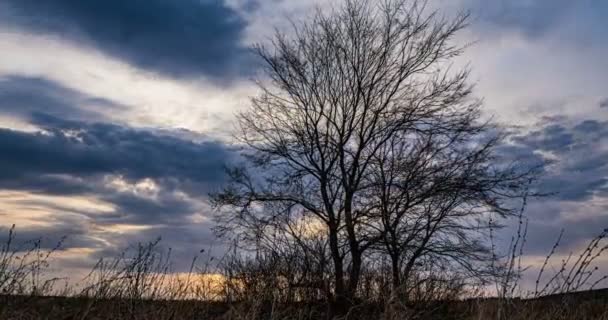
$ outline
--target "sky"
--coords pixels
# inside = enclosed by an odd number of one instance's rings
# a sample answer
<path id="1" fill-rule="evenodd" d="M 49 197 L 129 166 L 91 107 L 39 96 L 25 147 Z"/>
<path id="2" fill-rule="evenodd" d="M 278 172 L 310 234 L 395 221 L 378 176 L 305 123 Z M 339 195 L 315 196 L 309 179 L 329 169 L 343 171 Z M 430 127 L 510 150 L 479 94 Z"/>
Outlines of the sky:
<path id="1" fill-rule="evenodd" d="M 330 0 L 90 0 L 0 0 L 0 225 L 4 230 L 16 223 L 19 239 L 43 237 L 50 246 L 64 235 L 68 236 L 54 265 L 66 274 L 89 268 L 99 257 L 115 254 L 134 243 L 162 237 L 164 245 L 171 247 L 177 260 L 188 261 L 202 248 L 220 247 L 211 230 L 213 213 L 206 200 L 208 193 L 220 187 L 225 180 L 222 167 L 236 160 L 239 147 L 231 141 L 235 113 L 247 107 L 249 97 L 257 92 L 251 79 L 257 74 L 259 65 L 248 49 L 254 43 L 267 41 L 275 28 L 285 31 L 290 19 L 305 19 L 317 6 L 330 7 Z M 460 10 L 471 10 L 471 25 L 457 37 L 457 42 L 471 44 L 456 65 L 470 65 L 477 96 L 484 98 L 484 113 L 514 131 L 511 144 L 498 150 L 511 157 L 548 160 L 540 187 L 554 195 L 530 201 L 527 211 L 530 219 L 526 254 L 532 259 L 545 256 L 562 228 L 566 229 L 560 253 L 576 250 L 608 226 L 608 65 L 608 2 L 601 0 L 432 0 L 430 4 L 448 17 Z"/>

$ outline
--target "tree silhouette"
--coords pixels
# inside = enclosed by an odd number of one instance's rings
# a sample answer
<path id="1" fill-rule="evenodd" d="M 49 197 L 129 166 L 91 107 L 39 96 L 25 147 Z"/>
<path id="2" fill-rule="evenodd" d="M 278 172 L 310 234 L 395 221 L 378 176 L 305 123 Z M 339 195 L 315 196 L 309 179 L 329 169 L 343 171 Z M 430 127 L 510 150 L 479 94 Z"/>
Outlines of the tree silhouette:
<path id="1" fill-rule="evenodd" d="M 328 12 L 319 10 L 310 21 L 294 25 L 290 33 L 276 32 L 270 46 L 258 45 L 254 50 L 264 63 L 264 77 L 257 81 L 260 93 L 252 99 L 250 107 L 239 115 L 240 139 L 246 146 L 248 165 L 229 169 L 230 182 L 223 191 L 212 195 L 213 204 L 220 209 L 218 234 L 239 234 L 243 244 L 258 246 L 298 246 L 311 253 L 310 231 L 302 231 L 302 226 L 315 225 L 322 236 L 316 251 L 323 258 L 327 253 L 331 262 L 331 299 L 338 305 L 349 305 L 356 297 L 366 253 L 377 252 L 391 259 L 394 290 L 406 283 L 419 262 L 432 257 L 438 262 L 453 263 L 477 273 L 486 272 L 475 264 L 488 259 L 488 249 L 480 242 L 483 229 L 480 219 L 492 213 L 504 216 L 512 213 L 506 204 L 510 198 L 521 196 L 531 177 L 531 171 L 519 171 L 516 164 L 506 165 L 496 160 L 493 151 L 503 138 L 496 126 L 480 120 L 480 101 L 472 96 L 472 86 L 468 84 L 469 70 L 454 71 L 450 68 L 454 58 L 462 53 L 463 47 L 453 44 L 453 37 L 467 25 L 468 14 L 459 14 L 453 19 L 441 18 L 437 12 L 428 12 L 424 1 L 387 0 L 379 4 L 361 0 L 349 0 Z"/>

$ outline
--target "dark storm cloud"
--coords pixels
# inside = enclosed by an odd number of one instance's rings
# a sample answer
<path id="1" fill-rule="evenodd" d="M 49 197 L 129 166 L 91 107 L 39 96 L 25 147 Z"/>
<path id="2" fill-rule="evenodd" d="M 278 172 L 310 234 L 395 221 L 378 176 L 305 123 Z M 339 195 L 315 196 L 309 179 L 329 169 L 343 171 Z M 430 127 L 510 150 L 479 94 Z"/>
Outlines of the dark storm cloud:
<path id="1" fill-rule="evenodd" d="M 47 174 L 39 172 L 5 172 L 0 173 L 0 189 L 13 190 L 22 190 L 42 194 L 68 196 L 73 195 L 86 194 L 96 191 L 89 182 L 84 179 L 71 176 L 51 174 Z M 0 129 L 1 136 L 2 129 Z"/>
<path id="2" fill-rule="evenodd" d="M 608 108 L 608 98 L 607 98 L 605 99 L 603 99 L 602 102 L 601 100 L 599 105 L 600 107 L 601 108 Z"/>
<path id="3" fill-rule="evenodd" d="M 189 222 L 193 214 L 210 215 L 202 202 L 210 189 L 219 185 L 224 180 L 223 165 L 235 156 L 233 150 L 221 142 L 211 140 L 201 134 L 184 130 L 137 129 L 121 124 L 109 124 L 103 115 L 122 110 L 127 107 L 99 97 L 93 97 L 44 78 L 13 76 L 6 76 L 0 79 L 0 115 L 21 119 L 35 126 L 39 131 L 29 132 L 0 128 L 0 191 L 9 190 L 56 196 L 80 196 L 96 199 L 112 208 L 78 207 L 54 198 L 40 198 L 9 199 L 21 210 L 45 211 L 51 214 L 44 219 L 45 226 L 17 226 L 20 240 L 43 238 L 43 247 L 48 248 L 55 246 L 61 237 L 67 235 L 62 248 L 94 248 L 103 251 L 125 248 L 132 240 L 149 241 L 162 234 L 167 245 L 182 248 L 183 255 L 199 252 L 194 246 L 211 241 L 209 225 Z M 102 227 L 112 229 L 115 224 L 128 224 L 151 227 L 146 233 L 135 230 L 114 238 L 111 244 L 100 240 L 97 228 Z M 150 193 L 122 189 L 113 183 L 117 179 L 131 185 L 149 179 L 155 184 L 155 190 Z M 14 212 L 3 212 L 0 206 L 0 225 L 9 226 Z M 183 243 L 184 236 L 182 228 L 190 228 L 190 234 L 197 242 Z"/>
<path id="4" fill-rule="evenodd" d="M 190 77 L 204 75 L 225 78 L 241 73 L 248 68 L 246 51 L 241 42 L 246 23 L 235 11 L 228 7 L 220 0 L 92 0 L 88 1 L 76 0 L 56 0 L 50 1 L 28 0 L 0 0 L 0 5 L 4 3 L 5 13 L 0 15 L 4 22 L 20 28 L 25 28 L 37 33 L 45 33 L 68 38 L 91 45 L 106 53 L 120 58 L 138 67 L 174 76 L 183 76 Z"/>
<path id="5" fill-rule="evenodd" d="M 0 189 L 25 191 L 53 195 L 89 195 L 111 204 L 115 209 L 113 213 L 78 212 L 103 224 L 123 223 L 142 224 L 155 224 L 182 223 L 185 216 L 200 212 L 200 204 L 191 198 L 203 198 L 210 189 L 223 181 L 223 165 L 233 157 L 233 152 L 221 142 L 213 141 L 195 142 L 168 135 L 116 125 L 63 120 L 51 116 L 38 114 L 32 122 L 45 131 L 32 133 L 0 128 Z M 119 177 L 130 184 L 150 179 L 157 184 L 159 189 L 153 197 L 118 190 L 108 184 L 107 177 Z"/>
<path id="6" fill-rule="evenodd" d="M 608 190 L 608 151 L 605 147 L 608 143 L 608 123 L 594 120 L 587 120 L 572 124 L 569 124 L 559 118 L 554 120 L 548 119 L 533 131 L 513 137 L 516 146 L 525 154 L 538 154 L 544 152 L 550 154 L 550 163 L 546 166 L 544 175 L 541 180 L 540 188 L 546 192 L 555 192 L 558 200 L 583 201 L 588 199 L 596 193 Z"/>
<path id="7" fill-rule="evenodd" d="M 529 134 L 524 136 L 516 137 L 515 140 L 519 143 L 538 150 L 553 151 L 560 151 L 569 148 L 574 143 L 574 139 L 573 135 L 570 131 L 560 124 L 549 124 L 540 130 L 534 131 Z"/>
<path id="8" fill-rule="evenodd" d="M 153 198 L 144 197 L 129 193 L 110 192 L 106 195 L 100 198 L 112 204 L 116 207 L 116 214 L 101 216 L 96 220 L 100 223 L 124 223 L 142 225 L 152 224 L 163 225 L 179 225 L 184 224 L 183 217 L 196 213 L 201 209 L 198 204 L 165 190 L 161 190 L 157 196 Z"/>
<path id="9" fill-rule="evenodd" d="M 546 255 L 550 250 L 561 230 L 566 229 L 558 253 L 566 253 L 575 251 L 608 226 L 608 207 L 603 204 L 608 197 L 608 121 L 588 120 L 576 121 L 563 117 L 544 118 L 529 132 L 514 133 L 509 144 L 501 149 L 503 154 L 516 158 L 523 159 L 530 163 L 546 160 L 538 186 L 539 191 L 552 194 L 546 197 L 530 199 L 526 212 L 529 219 L 529 226 L 525 253 L 529 255 Z M 509 221 L 510 227 L 504 231 L 503 238 L 507 244 L 517 226 L 517 221 Z"/>
<path id="10" fill-rule="evenodd" d="M 127 179 L 136 180 L 147 178 L 158 179 L 171 178 L 213 183 L 222 180 L 222 163 L 229 158 L 230 152 L 221 142 L 209 141 L 197 143 L 166 135 L 158 135 L 151 131 L 137 130 L 117 125 L 101 123 L 88 123 L 64 120 L 40 114 L 32 122 L 42 128 L 44 132 L 30 133 L 4 129 L 0 129 L 0 163 L 5 170 L 0 176 L 4 181 L 8 178 L 34 174 L 82 176 L 91 176 L 101 174 L 112 174 L 121 175 Z"/>
<path id="11" fill-rule="evenodd" d="M 73 119 L 95 119 L 98 121 L 106 118 L 102 115 L 126 109 L 125 106 L 103 98 L 88 96 L 75 90 L 67 88 L 57 83 L 44 78 L 9 75 L 0 78 L 0 115 L 22 118 L 29 121 L 34 114 L 43 113 L 58 117 L 65 117 Z"/>
<path id="12" fill-rule="evenodd" d="M 496 155 L 500 158 L 501 162 L 508 163 L 506 164 L 516 163 L 521 166 L 526 168 L 530 168 L 541 167 L 547 163 L 547 159 L 543 158 L 540 154 L 536 152 L 528 146 L 516 143 L 507 143 L 497 147 L 495 151 Z"/>

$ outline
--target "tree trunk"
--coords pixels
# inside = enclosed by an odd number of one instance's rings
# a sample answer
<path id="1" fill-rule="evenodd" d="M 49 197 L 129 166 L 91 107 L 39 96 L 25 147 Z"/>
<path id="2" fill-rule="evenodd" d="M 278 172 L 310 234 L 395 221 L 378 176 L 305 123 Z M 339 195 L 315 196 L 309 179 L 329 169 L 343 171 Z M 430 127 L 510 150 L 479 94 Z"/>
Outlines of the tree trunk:
<path id="1" fill-rule="evenodd" d="M 348 298 L 352 300 L 355 296 L 358 285 L 362 263 L 362 254 L 356 234 L 354 224 L 352 213 L 352 196 L 348 196 L 345 200 L 345 211 L 344 209 L 346 227 L 348 235 L 348 240 L 352 263 L 349 275 L 349 279 Z"/>
<path id="2" fill-rule="evenodd" d="M 351 240 L 350 245 L 352 264 L 349 275 L 349 290 L 348 294 L 350 299 L 355 298 L 360 276 L 360 273 L 362 265 L 362 258 L 358 242 Z"/>
<path id="3" fill-rule="evenodd" d="M 333 226 L 330 226 L 329 231 L 329 244 L 334 266 L 334 274 L 335 280 L 334 289 L 334 293 L 337 297 L 345 295 L 344 274 L 343 267 L 343 261 L 340 253 L 338 239 L 338 234 L 337 227 Z"/>
<path id="4" fill-rule="evenodd" d="M 401 285 L 401 281 L 399 263 L 399 254 L 397 253 L 391 255 L 392 277 L 392 289 L 395 294 Z"/>
<path id="5" fill-rule="evenodd" d="M 339 248 L 337 227 L 335 224 L 331 224 L 329 228 L 329 241 L 330 249 L 334 266 L 334 275 L 335 279 L 334 288 L 334 299 L 330 302 L 329 306 L 328 319 L 332 319 L 337 316 L 343 316 L 348 312 L 349 306 L 349 301 L 346 290 L 344 278 L 343 262 Z"/>

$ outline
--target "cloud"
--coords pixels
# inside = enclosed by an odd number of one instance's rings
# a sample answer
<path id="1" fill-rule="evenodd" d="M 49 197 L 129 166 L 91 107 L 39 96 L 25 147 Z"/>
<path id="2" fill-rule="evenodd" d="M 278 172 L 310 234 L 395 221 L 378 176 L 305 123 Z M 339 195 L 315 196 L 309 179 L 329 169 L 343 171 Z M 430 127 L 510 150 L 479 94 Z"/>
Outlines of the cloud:
<path id="1" fill-rule="evenodd" d="M 234 158 L 232 149 L 219 141 L 207 140 L 194 133 L 136 129 L 121 125 L 61 119 L 38 112 L 30 119 L 41 130 L 33 133 L 0 128 L 0 191 L 5 193 L 0 212 L 4 227 L 17 222 L 20 241 L 43 237 L 43 248 L 52 248 L 62 236 L 68 236 L 63 245 L 62 257 L 72 250 L 85 250 L 83 260 L 59 258 L 57 266 L 69 268 L 87 268 L 98 258 L 107 255 L 114 256 L 130 244 L 150 241 L 161 235 L 164 247 L 173 247 L 178 269 L 188 268 L 180 262 L 189 261 L 201 248 L 213 243 L 211 209 L 204 202 L 208 191 L 221 183 L 224 178 L 222 166 Z M 191 141 L 194 136 L 200 141 Z"/>
<path id="2" fill-rule="evenodd" d="M 143 244 L 161 238 L 158 249 L 165 252 L 171 248 L 173 271 L 178 272 L 188 271 L 192 260 L 202 249 L 216 257 L 223 255 L 226 251 L 225 245 L 216 239 L 211 229 L 212 225 L 211 221 L 194 222 L 184 221 L 183 217 L 176 218 L 174 224 L 154 224 L 130 225 L 125 222 L 118 224 L 109 224 L 99 220 L 91 221 L 83 216 L 65 214 L 60 207 L 53 208 L 52 203 L 36 203 L 30 200 L 26 200 L 20 204 L 32 206 L 36 205 L 44 207 L 48 210 L 55 210 L 52 219 L 47 220 L 45 225 L 17 225 L 14 231 L 14 250 L 25 251 L 32 248 L 34 241 L 40 240 L 39 245 L 41 249 L 57 249 L 51 264 L 54 269 L 69 271 L 62 276 L 69 276 L 74 282 L 81 279 L 72 277 L 74 269 L 90 270 L 100 258 L 107 259 L 118 257 L 124 252 L 133 253 L 134 246 L 139 243 Z M 10 226 L 0 224 L 0 243 L 6 243 Z"/>
<path id="3" fill-rule="evenodd" d="M 102 195 L 100 198 L 115 206 L 115 210 L 113 214 L 99 216 L 96 222 L 105 224 L 112 223 L 117 224 L 124 223 L 136 225 L 170 225 L 177 226 L 187 224 L 187 217 L 203 210 L 203 206 L 198 202 L 177 192 L 162 189 L 152 196 L 141 195 L 136 193 L 122 192 L 108 192 L 107 195 Z M 210 212 L 201 212 L 204 214 L 210 214 Z"/>
<path id="4" fill-rule="evenodd" d="M 64 250 L 72 248 L 97 248 L 102 247 L 103 243 L 91 236 L 90 230 L 80 221 L 76 221 L 65 216 L 59 216 L 54 220 L 52 225 L 42 226 L 32 225 L 20 226 L 16 226 L 13 232 L 13 237 L 18 240 L 18 245 L 13 249 L 22 250 L 32 249 L 33 241 L 40 240 L 39 244 L 41 249 L 53 249 Z M 7 226 L 0 225 L 0 243 L 6 243 L 8 239 L 9 233 Z"/>
<path id="5" fill-rule="evenodd" d="M 199 133 L 183 129 L 135 128 L 123 123 L 110 123 L 112 116 L 129 108 L 111 100 L 89 95 L 45 78 L 9 75 L 0 78 L 0 115 L 21 119 L 34 127 L 33 132 L 0 127 L 0 194 L 3 200 L 0 208 L 1 226 L 7 227 L 16 222 L 21 240 L 44 238 L 43 248 L 53 248 L 62 236 L 69 236 L 63 244 L 62 256 L 74 256 L 73 252 L 81 250 L 86 259 L 61 259 L 59 266 L 68 268 L 87 267 L 103 254 L 122 250 L 135 241 L 145 242 L 162 235 L 165 245 L 180 248 L 180 257 L 189 259 L 205 244 L 212 243 L 210 210 L 204 201 L 209 190 L 219 185 L 224 180 L 223 165 L 235 158 L 235 151 L 223 142 L 211 139 Z"/>
<path id="6" fill-rule="evenodd" d="M 538 0 L 533 1 L 525 0 L 498 0 L 494 1 L 474 0 L 463 0 L 463 7 L 470 9 L 477 16 L 479 23 L 479 30 L 490 31 L 516 31 L 529 38 L 537 38 L 548 36 L 556 32 L 566 35 L 568 40 L 579 41 L 579 33 L 584 32 L 589 38 L 596 38 L 608 29 L 601 24 L 602 16 L 608 9 L 608 5 L 601 1 Z"/>
<path id="7" fill-rule="evenodd" d="M 138 243 L 148 243 L 160 238 L 158 249 L 166 253 L 170 248 L 173 271 L 180 272 L 187 272 L 191 266 L 192 260 L 197 255 L 201 256 L 200 252 L 204 249 L 205 255 L 210 254 L 217 259 L 225 254 L 227 250 L 227 246 L 217 240 L 211 229 L 211 223 L 202 223 L 198 224 L 187 224 L 164 226 L 155 226 L 141 230 L 137 232 L 117 234 L 111 239 L 106 247 L 92 254 L 92 259 L 115 257 L 125 250 L 131 249 Z"/>
<path id="8" fill-rule="evenodd" d="M 545 174 L 542 178 L 540 188 L 545 192 L 556 192 L 557 199 L 566 201 L 585 201 L 598 193 L 608 190 L 608 144 L 608 121 L 584 120 L 579 122 L 569 123 L 567 119 L 558 118 L 545 118 L 545 122 L 539 124 L 539 127 L 535 130 L 513 137 L 515 144 L 521 148 L 528 149 L 528 153 L 542 153 L 551 163 L 545 167 Z"/>
<path id="9" fill-rule="evenodd" d="M 551 194 L 545 197 L 529 199 L 526 214 L 530 218 L 525 253 L 532 256 L 542 256 L 547 254 L 562 229 L 566 229 L 558 252 L 567 254 L 572 251 L 577 251 L 592 238 L 608 226 L 608 164 L 608 121 L 587 120 L 577 120 L 569 117 L 556 116 L 542 118 L 537 124 L 528 130 L 514 131 L 511 137 L 511 142 L 498 150 L 507 158 L 519 159 L 525 163 L 544 163 L 543 172 L 537 187 L 542 192 Z M 514 230 L 517 226 L 517 221 L 508 221 L 510 227 L 502 232 L 503 244 L 508 244 Z"/>
<path id="10" fill-rule="evenodd" d="M 226 129 L 230 115 L 217 120 L 217 115 L 230 114 L 251 91 L 248 87 L 214 86 L 218 79 L 232 79 L 250 71 L 243 41 L 262 40 L 272 27 L 285 25 L 284 12 L 296 18 L 305 16 L 314 5 L 305 1 L 254 2 L 249 0 L 231 0 L 239 5 L 238 14 L 219 0 L 47 1 L 23 0 L 0 0 L 0 28 L 7 28 L 0 41 L 4 54 L 0 68 L 3 74 L 27 74 L 31 77 L 11 75 L 0 78 L 0 116 L 18 117 L 34 125 L 35 133 L 0 128 L 0 190 L 27 193 L 10 216 L 0 206 L 0 218 L 5 224 L 25 215 L 32 225 L 17 224 L 24 238 L 52 235 L 52 241 L 65 234 L 74 234 L 67 248 L 98 248 L 95 258 L 120 251 L 131 243 L 148 241 L 160 236 L 188 262 L 192 254 L 213 241 L 208 208 L 204 202 L 207 191 L 223 181 L 222 165 L 235 157 L 230 147 L 189 130 L 136 128 L 132 126 L 185 127 L 213 134 Z M 568 114 L 567 118 L 546 118 L 527 131 L 514 134 L 511 144 L 500 147 L 500 156 L 533 164 L 545 163 L 541 190 L 557 194 L 529 205 L 531 220 L 528 245 L 533 253 L 546 253 L 562 226 L 567 226 L 564 248 L 572 248 L 606 226 L 607 170 L 608 125 L 596 108 L 608 106 L 605 96 L 605 71 L 601 62 L 606 52 L 605 37 L 608 25 L 603 23 L 607 5 L 600 1 L 536 0 L 461 0 L 462 7 L 473 9 L 472 38 L 463 40 L 481 40 L 464 58 L 473 62 L 479 92 L 498 113 L 511 116 L 509 123 L 528 124 L 540 114 Z M 66 199 L 85 198 L 102 206 L 69 205 Z M 49 214 L 30 218 L 32 208 Z M 538 105 L 544 108 L 521 112 L 531 105 Z M 48 200 L 37 200 L 43 194 Z"/>
<path id="11" fill-rule="evenodd" d="M 38 114 L 32 122 L 44 131 L 33 133 L 29 133 L 0 128 L 0 152 L 4 155 L 0 161 L 5 171 L 2 177 L 21 177 L 25 174 L 42 174 L 88 176 L 100 174 L 114 174 L 121 175 L 130 180 L 137 180 L 146 178 L 163 179 L 171 178 L 203 182 L 217 182 L 221 180 L 222 174 L 221 169 L 222 163 L 230 157 L 230 152 L 222 142 L 208 141 L 198 143 L 167 135 L 156 134 L 152 131 L 140 130 L 113 124 L 101 123 L 89 123 L 59 119 L 45 114 Z"/>
<path id="12" fill-rule="evenodd" d="M 41 77 L 29 77 L 14 75 L 0 77 L 0 115 L 20 118 L 29 122 L 34 115 L 42 113 L 57 117 L 63 117 L 78 120 L 84 120 L 97 119 L 97 121 L 107 119 L 106 115 L 124 111 L 128 107 L 104 98 L 89 96 L 78 91 L 65 87 L 60 84 Z"/>
<path id="13" fill-rule="evenodd" d="M 5 25 L 74 40 L 94 47 L 105 53 L 122 59 L 138 67 L 177 77 L 199 77 L 203 75 L 224 79 L 241 74 L 248 69 L 246 50 L 242 43 L 242 34 L 247 23 L 232 9 L 219 0 L 190 0 L 176 1 L 154 0 L 137 0 L 125 1 L 119 0 L 97 1 L 64 0 L 50 1 L 24 0 L 1 0 L 0 8 L 5 13 L 0 15 Z"/>
<path id="14" fill-rule="evenodd" d="M 574 2 L 565 0 L 544 0 L 536 1 L 514 0 L 482 1 L 476 0 L 470 4 L 480 13 L 483 23 L 494 25 L 498 27 L 517 29 L 532 37 L 540 36 L 544 34 L 549 30 L 559 24 L 560 20 L 575 6 Z"/>
<path id="15" fill-rule="evenodd" d="M 553 151 L 559 151 L 570 147 L 574 142 L 574 138 L 572 133 L 560 124 L 549 124 L 539 130 L 534 131 L 524 136 L 516 137 L 515 140 L 522 144 L 538 150 Z"/>
<path id="16" fill-rule="evenodd" d="M 25 132 L 0 128 L 0 167 L 4 169 L 0 174 L 0 190 L 18 190 L 32 193 L 59 196 L 83 196 L 92 197 L 110 205 L 114 210 L 102 212 L 83 210 L 77 213 L 102 224 L 125 223 L 139 225 L 172 224 L 187 223 L 186 218 L 195 214 L 209 214 L 208 210 L 201 201 L 205 198 L 208 191 L 221 183 L 224 178 L 223 165 L 234 157 L 234 152 L 221 142 L 209 140 L 196 142 L 179 137 L 185 135 L 179 132 L 174 135 L 147 130 L 135 129 L 123 126 L 103 123 L 90 123 L 60 119 L 47 115 L 38 114 L 34 119 L 35 125 L 42 129 L 38 132 Z"/>
<path id="17" fill-rule="evenodd" d="M 541 115 L 561 114 L 579 118 L 606 117 L 597 113 L 597 102 L 599 97 L 605 97 L 607 67 L 601 62 L 608 53 L 608 46 L 605 40 L 608 33 L 608 26 L 603 18 L 608 12 L 608 2 L 602 1 L 532 0 L 488 0 L 438 0 L 441 12 L 449 15 L 463 9 L 472 11 L 471 25 L 456 38 L 459 43 L 476 43 L 468 47 L 464 55 L 459 59 L 463 65 L 470 64 L 472 68 L 472 78 L 477 84 L 477 93 L 484 98 L 487 108 L 493 115 L 510 124 L 529 125 Z"/>

